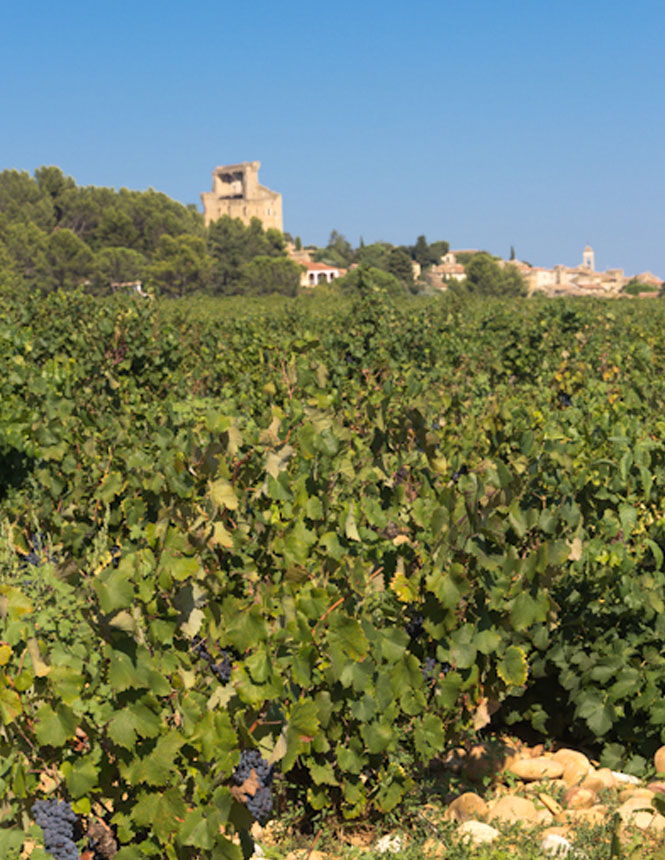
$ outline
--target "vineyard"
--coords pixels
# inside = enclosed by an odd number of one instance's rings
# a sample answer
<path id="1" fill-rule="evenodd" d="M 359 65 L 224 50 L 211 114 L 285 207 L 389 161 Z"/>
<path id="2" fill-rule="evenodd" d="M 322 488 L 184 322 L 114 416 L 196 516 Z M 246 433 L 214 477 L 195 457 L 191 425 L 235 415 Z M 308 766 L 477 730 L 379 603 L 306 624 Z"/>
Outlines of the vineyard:
<path id="1" fill-rule="evenodd" d="M 307 817 L 324 810 L 351 821 L 399 808 L 430 761 L 479 731 L 524 725 L 543 736 L 593 747 L 603 765 L 641 775 L 665 737 L 665 308 L 659 301 L 393 299 L 377 291 L 342 300 L 335 295 L 287 300 L 96 298 L 75 292 L 3 300 L 0 324 L 0 855 L 16 858 L 28 834 L 36 843 L 31 860 L 49 860 L 36 819 L 59 822 L 88 859 L 108 856 L 90 837 L 101 820 L 111 827 L 119 858 L 239 859 L 251 851 L 248 829 L 291 805 Z M 73 822 L 50 800 L 71 803 Z"/>

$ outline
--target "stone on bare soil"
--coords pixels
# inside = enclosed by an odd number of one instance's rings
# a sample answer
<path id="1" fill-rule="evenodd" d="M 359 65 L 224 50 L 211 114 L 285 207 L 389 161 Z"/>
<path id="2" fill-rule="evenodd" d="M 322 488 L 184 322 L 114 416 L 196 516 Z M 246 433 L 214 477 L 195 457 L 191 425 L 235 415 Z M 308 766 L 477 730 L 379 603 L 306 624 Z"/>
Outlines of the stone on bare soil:
<path id="1" fill-rule="evenodd" d="M 617 810 L 624 824 L 629 824 L 634 826 L 641 830 L 647 830 L 660 833 L 665 829 L 665 817 L 656 812 L 652 807 L 648 799 L 638 796 L 630 799 L 621 804 Z"/>
<path id="2" fill-rule="evenodd" d="M 543 805 L 547 809 L 555 816 L 560 814 L 563 810 L 560 804 L 551 796 L 543 792 L 538 794 L 538 798 Z"/>
<path id="3" fill-rule="evenodd" d="M 591 770 L 578 763 L 572 762 L 564 767 L 562 778 L 568 787 L 579 785 Z"/>
<path id="4" fill-rule="evenodd" d="M 650 805 L 652 799 L 655 795 L 655 792 L 647 787 L 642 787 L 636 786 L 626 788 L 620 791 L 618 795 L 618 799 L 622 803 L 636 797 L 640 797 L 645 799 L 645 805 Z"/>
<path id="5" fill-rule="evenodd" d="M 544 779 L 555 779 L 559 778 L 563 775 L 564 769 L 563 765 L 549 757 L 539 756 L 539 757 L 519 759 L 511 764 L 509 769 L 509 773 L 525 781 L 536 781 Z"/>
<path id="6" fill-rule="evenodd" d="M 561 748 L 551 755 L 552 759 L 562 764 L 564 768 L 571 764 L 575 764 L 586 769 L 588 771 L 592 769 L 592 766 L 587 756 L 580 752 L 569 748 Z"/>
<path id="7" fill-rule="evenodd" d="M 654 765 L 657 772 L 665 774 L 665 746 L 661 746 L 656 752 L 654 756 Z"/>
<path id="8" fill-rule="evenodd" d="M 601 769 L 591 771 L 584 779 L 581 784 L 583 788 L 588 788 L 597 792 L 603 789 L 616 789 L 617 785 L 617 781 L 612 771 L 607 768 L 599 768 Z"/>
<path id="9" fill-rule="evenodd" d="M 448 820 L 465 821 L 471 819 L 478 819 L 486 817 L 488 806 L 485 800 L 478 795 L 472 792 L 466 792 L 455 799 L 448 807 L 443 816 Z"/>
<path id="10" fill-rule="evenodd" d="M 489 821 L 496 820 L 506 823 L 522 823 L 526 824 L 551 823 L 553 815 L 547 810 L 539 810 L 531 800 L 510 794 L 498 798 L 489 807 L 487 815 Z"/>
<path id="11" fill-rule="evenodd" d="M 563 765 L 563 773 L 562 778 L 567 786 L 572 786 L 581 782 L 588 773 L 592 770 L 592 766 L 588 759 L 583 753 L 566 748 L 562 748 L 552 755 L 552 759 Z"/>
<path id="12" fill-rule="evenodd" d="M 557 817 L 558 821 L 566 822 L 572 825 L 583 823 L 593 826 L 600 826 L 606 822 L 609 814 L 608 809 L 605 805 L 599 804 L 589 808 L 565 810 L 561 815 Z"/>
<path id="13" fill-rule="evenodd" d="M 564 796 L 564 802 L 567 808 L 572 809 L 587 809 L 595 805 L 598 799 L 595 791 L 581 786 L 573 786 L 567 790 Z"/>

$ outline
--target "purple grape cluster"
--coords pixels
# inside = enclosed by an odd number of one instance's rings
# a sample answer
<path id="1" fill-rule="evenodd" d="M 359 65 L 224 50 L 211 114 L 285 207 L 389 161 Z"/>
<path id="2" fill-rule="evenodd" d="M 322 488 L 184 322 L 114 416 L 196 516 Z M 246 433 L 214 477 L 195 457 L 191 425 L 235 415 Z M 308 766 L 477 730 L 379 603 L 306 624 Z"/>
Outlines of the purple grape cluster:
<path id="1" fill-rule="evenodd" d="M 221 650 L 221 660 L 216 661 L 210 653 L 206 643 L 202 638 L 196 635 L 193 639 L 193 651 L 199 658 L 207 662 L 211 670 L 221 683 L 226 683 L 230 680 L 232 668 L 232 655 L 229 651 Z"/>
<path id="2" fill-rule="evenodd" d="M 25 569 L 30 566 L 38 566 L 48 563 L 54 563 L 56 560 L 48 548 L 45 535 L 40 532 L 30 536 L 29 542 L 30 550 L 26 553 L 21 555 L 19 562 L 19 567 Z"/>
<path id="3" fill-rule="evenodd" d="M 438 676 L 440 669 L 438 661 L 435 658 L 427 657 L 421 666 L 421 671 L 423 679 L 426 683 L 433 681 Z"/>
<path id="4" fill-rule="evenodd" d="M 406 623 L 405 628 L 406 633 L 408 634 L 411 640 L 417 640 L 424 633 L 424 617 L 421 615 L 416 615 Z"/>
<path id="5" fill-rule="evenodd" d="M 273 805 L 271 791 L 271 786 L 273 778 L 273 769 L 257 750 L 243 750 L 240 757 L 240 761 L 233 774 L 234 782 L 241 787 L 254 771 L 259 786 L 253 795 L 246 793 L 244 797 L 244 801 L 250 813 L 259 822 L 265 821 L 271 816 Z"/>
<path id="6" fill-rule="evenodd" d="M 221 653 L 222 659 L 216 663 L 210 665 L 213 673 L 219 679 L 221 683 L 226 683 L 230 680 L 232 667 L 231 658 L 230 653 L 224 650 Z"/>
<path id="7" fill-rule="evenodd" d="M 45 848 L 56 860 L 79 860 L 79 853 L 76 845 L 73 840 L 74 828 L 77 818 L 68 802 L 54 800 L 37 800 L 32 807 L 32 813 L 36 822 L 42 829 Z"/>
<path id="8" fill-rule="evenodd" d="M 445 674 L 451 669 L 450 664 L 446 663 L 441 663 L 432 657 L 426 657 L 421 666 L 421 671 L 423 679 L 426 683 L 430 683 L 438 678 L 440 674 Z"/>

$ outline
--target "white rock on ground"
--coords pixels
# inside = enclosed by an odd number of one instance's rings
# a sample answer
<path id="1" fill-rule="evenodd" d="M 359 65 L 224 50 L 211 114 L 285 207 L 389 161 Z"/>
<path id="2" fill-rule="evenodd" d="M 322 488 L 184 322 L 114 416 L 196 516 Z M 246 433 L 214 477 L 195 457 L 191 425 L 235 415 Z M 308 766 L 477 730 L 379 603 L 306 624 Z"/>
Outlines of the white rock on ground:
<path id="1" fill-rule="evenodd" d="M 640 779 L 635 776 L 621 772 L 611 771 L 612 775 L 616 781 L 623 784 L 638 785 L 640 784 Z"/>
<path id="2" fill-rule="evenodd" d="M 475 845 L 492 842 L 501 834 L 497 829 L 483 822 L 475 820 L 468 820 L 459 825 L 457 832 L 463 838 L 467 838 Z"/>
<path id="3" fill-rule="evenodd" d="M 551 833 L 545 835 L 541 841 L 540 845 L 542 852 L 550 856 L 561 857 L 567 857 L 574 847 L 567 838 L 557 834 Z"/>
<path id="4" fill-rule="evenodd" d="M 378 839 L 374 846 L 374 850 L 379 854 L 392 853 L 398 853 L 404 849 L 404 841 L 401 836 L 393 834 L 387 834 Z"/>

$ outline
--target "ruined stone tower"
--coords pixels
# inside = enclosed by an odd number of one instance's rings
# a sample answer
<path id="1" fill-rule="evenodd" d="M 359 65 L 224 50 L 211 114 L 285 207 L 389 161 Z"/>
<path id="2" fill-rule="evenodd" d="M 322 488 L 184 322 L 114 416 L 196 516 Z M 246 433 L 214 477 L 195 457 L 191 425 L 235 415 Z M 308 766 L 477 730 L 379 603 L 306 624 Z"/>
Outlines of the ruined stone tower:
<path id="1" fill-rule="evenodd" d="M 273 228 L 283 231 L 282 210 L 282 198 L 280 193 L 271 190 L 259 184 L 258 179 L 259 161 L 216 167 L 212 174 L 213 180 L 212 191 L 202 193 L 201 198 L 203 203 L 205 224 L 207 225 L 225 215 L 240 219 L 248 225 L 252 217 L 257 217 L 262 221 L 264 229 Z"/>

